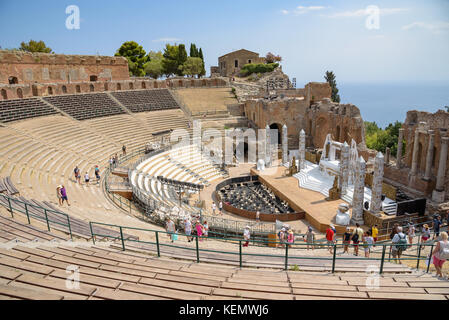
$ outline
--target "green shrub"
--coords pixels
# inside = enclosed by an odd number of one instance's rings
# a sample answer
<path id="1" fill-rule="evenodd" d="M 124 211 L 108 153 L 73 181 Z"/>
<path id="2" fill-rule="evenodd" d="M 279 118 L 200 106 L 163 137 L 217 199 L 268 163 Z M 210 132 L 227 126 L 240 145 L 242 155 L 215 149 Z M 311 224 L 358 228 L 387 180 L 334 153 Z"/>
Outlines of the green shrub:
<path id="1" fill-rule="evenodd" d="M 247 76 L 254 73 L 259 74 L 265 73 L 267 72 L 271 72 L 276 69 L 279 65 L 278 63 L 271 63 L 269 64 L 248 64 L 244 65 L 240 71 L 240 75 L 243 76 Z"/>

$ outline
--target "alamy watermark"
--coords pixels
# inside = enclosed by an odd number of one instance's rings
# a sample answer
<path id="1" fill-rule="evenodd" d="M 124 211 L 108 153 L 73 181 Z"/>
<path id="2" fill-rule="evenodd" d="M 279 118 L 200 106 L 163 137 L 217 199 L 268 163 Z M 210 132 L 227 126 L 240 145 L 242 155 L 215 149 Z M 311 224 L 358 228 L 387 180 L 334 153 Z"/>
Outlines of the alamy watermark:
<path id="1" fill-rule="evenodd" d="M 78 6 L 74 5 L 70 5 L 66 7 L 65 13 L 70 16 L 66 17 L 65 25 L 68 30 L 76 30 L 80 29 L 80 10 Z"/>
<path id="2" fill-rule="evenodd" d="M 380 29 L 380 9 L 378 6 L 374 5 L 369 5 L 371 6 L 367 6 L 365 10 L 367 17 L 365 21 L 365 27 L 369 30 L 376 30 Z"/>

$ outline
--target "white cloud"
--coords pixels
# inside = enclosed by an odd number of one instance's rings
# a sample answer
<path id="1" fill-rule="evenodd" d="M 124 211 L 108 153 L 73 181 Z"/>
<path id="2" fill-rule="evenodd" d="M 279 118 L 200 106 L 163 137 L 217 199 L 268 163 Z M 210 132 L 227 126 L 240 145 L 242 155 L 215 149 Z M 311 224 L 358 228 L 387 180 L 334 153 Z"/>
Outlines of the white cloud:
<path id="1" fill-rule="evenodd" d="M 338 12 L 333 14 L 327 15 L 325 16 L 332 18 L 342 18 L 361 17 L 366 16 L 373 13 L 369 10 L 365 9 L 361 9 L 350 11 Z M 379 8 L 379 14 L 382 15 L 389 15 L 399 13 L 401 13 L 410 10 L 406 8 Z"/>
<path id="2" fill-rule="evenodd" d="M 288 15 L 289 13 L 289 11 L 284 9 L 280 11 L 282 12 L 281 13 L 285 15 Z"/>
<path id="3" fill-rule="evenodd" d="M 154 42 L 177 42 L 183 40 L 178 38 L 174 38 L 166 37 L 168 38 L 163 38 L 152 40 Z"/>
<path id="4" fill-rule="evenodd" d="M 434 33 L 440 33 L 445 31 L 449 31 L 449 22 L 442 22 L 428 23 L 417 21 L 419 22 L 414 22 L 408 25 L 403 26 L 402 29 L 405 30 L 409 30 L 415 28 L 427 29 L 428 30 Z"/>
<path id="5" fill-rule="evenodd" d="M 322 10 L 327 8 L 323 6 L 306 6 L 308 7 L 302 6 L 298 6 L 294 11 L 295 14 L 300 15 L 298 14 L 303 14 L 308 13 L 313 11 L 317 11 Z"/>

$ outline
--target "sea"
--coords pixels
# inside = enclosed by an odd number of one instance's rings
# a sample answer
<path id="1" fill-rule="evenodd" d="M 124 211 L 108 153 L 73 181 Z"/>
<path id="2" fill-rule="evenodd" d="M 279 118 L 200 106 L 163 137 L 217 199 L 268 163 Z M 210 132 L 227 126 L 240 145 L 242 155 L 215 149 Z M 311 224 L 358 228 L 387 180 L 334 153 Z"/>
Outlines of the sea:
<path id="1" fill-rule="evenodd" d="M 434 113 L 440 109 L 445 110 L 445 106 L 449 106 L 449 83 L 436 82 L 416 83 L 399 83 L 383 84 L 373 83 L 344 83 L 340 84 L 337 82 L 341 103 L 350 103 L 355 105 L 359 108 L 364 121 L 376 122 L 379 127 L 383 128 L 396 121 L 405 122 L 407 111 L 412 110 L 425 111 Z"/>

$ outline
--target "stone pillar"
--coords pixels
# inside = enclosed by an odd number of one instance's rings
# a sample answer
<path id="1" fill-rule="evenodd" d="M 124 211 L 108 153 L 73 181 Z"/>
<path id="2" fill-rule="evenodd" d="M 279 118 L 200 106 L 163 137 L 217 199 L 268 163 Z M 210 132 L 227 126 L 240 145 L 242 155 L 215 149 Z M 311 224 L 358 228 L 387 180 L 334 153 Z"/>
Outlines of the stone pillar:
<path id="1" fill-rule="evenodd" d="M 410 174 L 411 176 L 415 176 L 417 174 L 418 158 L 417 160 L 418 155 L 419 143 L 419 128 L 417 125 L 415 131 L 414 144 L 412 158 L 412 162 Z"/>
<path id="2" fill-rule="evenodd" d="M 434 149 L 434 141 L 435 139 L 434 130 L 428 130 L 429 137 L 428 148 L 427 147 L 426 163 L 425 174 L 424 179 L 428 181 L 431 179 L 431 174 L 432 164 Z"/>
<path id="3" fill-rule="evenodd" d="M 385 154 L 385 164 L 388 165 L 390 161 L 390 156 L 391 152 L 390 148 L 386 147 Z"/>
<path id="4" fill-rule="evenodd" d="M 350 148 L 346 141 L 345 141 L 341 150 L 340 172 L 340 184 L 339 186 L 341 191 L 341 195 L 345 195 L 347 192 L 349 176 L 349 162 L 350 154 L 349 156 Z"/>
<path id="5" fill-rule="evenodd" d="M 288 139 L 287 130 L 287 126 L 284 124 L 282 128 L 282 164 L 287 164 L 289 167 L 288 150 Z"/>
<path id="6" fill-rule="evenodd" d="M 436 186 L 435 190 L 433 191 L 432 198 L 433 201 L 440 203 L 444 202 L 445 196 L 445 180 L 446 166 L 448 151 L 448 147 L 449 137 L 441 137 L 441 143 L 440 156 L 439 160 L 437 177 Z"/>
<path id="7" fill-rule="evenodd" d="M 269 126 L 267 125 L 265 129 L 265 165 L 266 167 L 270 167 L 271 165 L 271 154 L 272 156 L 271 147 L 272 149 L 271 140 L 271 130 Z"/>
<path id="8" fill-rule="evenodd" d="M 371 198 L 370 211 L 376 213 L 382 210 L 382 202 L 381 198 L 382 194 L 382 190 L 384 170 L 384 156 L 379 152 L 376 156 L 374 163 L 374 171 L 372 189 L 372 194 Z"/>
<path id="9" fill-rule="evenodd" d="M 359 223 L 360 225 L 364 224 L 363 214 L 364 192 L 365 181 L 366 163 L 362 156 L 360 157 L 357 162 L 354 187 L 353 202 L 352 214 L 351 223 L 354 224 Z"/>
<path id="10" fill-rule="evenodd" d="M 398 143 L 396 159 L 396 166 L 399 170 L 401 166 L 402 153 L 403 143 L 403 141 L 404 129 L 400 127 L 399 132 Z"/>
<path id="11" fill-rule="evenodd" d="M 299 170 L 303 170 L 305 167 L 305 133 L 303 129 L 300 131 L 299 140 Z"/>

